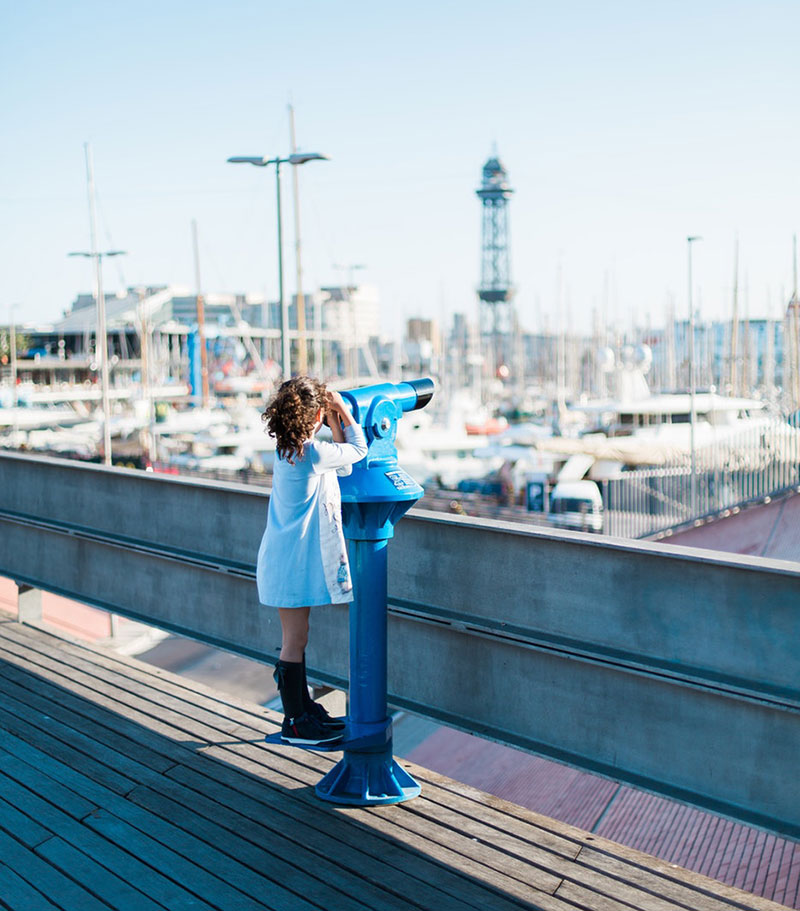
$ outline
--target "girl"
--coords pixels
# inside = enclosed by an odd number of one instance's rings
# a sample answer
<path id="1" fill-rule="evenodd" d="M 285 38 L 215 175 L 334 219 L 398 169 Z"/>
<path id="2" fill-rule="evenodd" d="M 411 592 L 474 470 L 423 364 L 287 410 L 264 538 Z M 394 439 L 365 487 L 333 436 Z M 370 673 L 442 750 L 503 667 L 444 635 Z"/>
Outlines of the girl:
<path id="1" fill-rule="evenodd" d="M 350 474 L 351 466 L 368 453 L 364 434 L 340 395 L 313 378 L 299 375 L 283 383 L 262 416 L 278 444 L 266 527 L 260 546 L 257 565 L 257 583 L 260 603 L 278 608 L 282 633 L 282 646 L 275 673 L 285 716 L 282 726 L 282 740 L 287 743 L 311 745 L 340 740 L 345 724 L 330 717 L 324 708 L 310 698 L 306 679 L 304 654 L 308 639 L 310 606 L 352 602 L 352 585 L 342 527 L 340 492 L 336 474 Z M 325 419 L 331 429 L 334 443 L 313 439 Z"/>

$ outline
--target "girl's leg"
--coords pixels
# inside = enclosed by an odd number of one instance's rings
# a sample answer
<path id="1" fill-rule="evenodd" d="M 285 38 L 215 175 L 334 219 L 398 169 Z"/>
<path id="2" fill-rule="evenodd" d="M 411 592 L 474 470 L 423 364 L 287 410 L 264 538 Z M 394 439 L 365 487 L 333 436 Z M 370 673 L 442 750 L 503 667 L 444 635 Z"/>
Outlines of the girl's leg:
<path id="1" fill-rule="evenodd" d="M 282 631 L 282 646 L 280 656 L 280 661 L 299 663 L 303 661 L 303 656 L 308 640 L 310 607 L 300 608 L 278 608 Z"/>
<path id="2" fill-rule="evenodd" d="M 274 675 L 281 697 L 284 713 L 287 718 L 295 718 L 304 714 L 307 691 L 303 678 L 303 656 L 308 637 L 309 608 L 278 608 L 282 630 L 282 647 Z"/>
<path id="3" fill-rule="evenodd" d="M 305 678 L 304 653 L 308 640 L 310 607 L 298 608 L 279 608 L 282 631 L 282 646 L 279 660 L 276 666 L 275 677 L 280 694 L 285 717 L 282 725 L 281 738 L 284 742 L 309 745 L 331 742 L 341 739 L 343 724 L 334 729 L 328 727 L 314 716 L 309 715 L 308 710 L 314 704 L 310 699 Z"/>

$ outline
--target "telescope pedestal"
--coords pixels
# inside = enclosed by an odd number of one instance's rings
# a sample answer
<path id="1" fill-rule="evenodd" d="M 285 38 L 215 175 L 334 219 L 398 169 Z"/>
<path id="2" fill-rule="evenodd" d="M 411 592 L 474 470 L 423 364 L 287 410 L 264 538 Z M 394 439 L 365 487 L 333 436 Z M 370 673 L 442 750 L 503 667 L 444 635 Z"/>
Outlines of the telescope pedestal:
<path id="1" fill-rule="evenodd" d="M 377 541 L 350 538 L 349 552 L 355 599 L 349 609 L 350 635 L 350 676 L 348 726 L 343 759 L 316 785 L 316 795 L 322 799 L 341 804 L 377 805 L 397 803 L 420 795 L 420 785 L 397 763 L 392 754 L 392 724 L 387 708 L 387 536 Z M 347 529 L 347 504 L 343 504 Z M 363 518 L 364 503 L 360 510 Z"/>

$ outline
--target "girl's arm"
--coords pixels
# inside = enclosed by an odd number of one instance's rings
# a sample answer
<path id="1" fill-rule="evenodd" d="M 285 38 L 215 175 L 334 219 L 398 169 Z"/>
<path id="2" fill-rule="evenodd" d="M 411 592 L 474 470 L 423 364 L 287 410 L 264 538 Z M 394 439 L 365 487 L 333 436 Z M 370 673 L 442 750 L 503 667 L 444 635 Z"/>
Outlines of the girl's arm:
<path id="1" fill-rule="evenodd" d="M 329 416 L 333 415 L 336 419 L 333 423 L 337 425 L 337 429 L 340 429 L 342 423 L 345 426 L 355 425 L 356 422 L 349 408 L 346 404 L 341 394 L 330 389 L 327 393 L 328 397 L 327 412 Z M 334 439 L 338 442 L 343 441 L 344 437 L 340 440 Z"/>
<path id="2" fill-rule="evenodd" d="M 326 411 L 334 442 L 315 441 L 312 451 L 312 457 L 315 470 L 319 472 L 336 469 L 341 473 L 349 473 L 349 466 L 363 458 L 367 452 L 367 445 L 362 428 L 355 420 L 350 410 L 338 392 L 329 392 L 328 406 Z"/>
<path id="3" fill-rule="evenodd" d="M 326 419 L 331 431 L 333 442 L 340 443 L 346 442 L 342 426 L 341 410 L 333 405 L 332 392 L 328 392 L 328 400 L 326 408 Z M 342 396 L 337 394 L 340 401 Z"/>

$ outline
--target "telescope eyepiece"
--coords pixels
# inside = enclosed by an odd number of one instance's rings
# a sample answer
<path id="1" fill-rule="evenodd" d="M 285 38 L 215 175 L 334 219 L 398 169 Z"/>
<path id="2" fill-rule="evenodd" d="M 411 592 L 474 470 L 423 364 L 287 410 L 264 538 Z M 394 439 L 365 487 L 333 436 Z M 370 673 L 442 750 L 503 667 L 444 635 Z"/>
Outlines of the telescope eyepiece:
<path id="1" fill-rule="evenodd" d="M 415 391 L 417 395 L 417 399 L 416 404 L 413 410 L 423 409 L 430 401 L 435 391 L 435 382 L 430 378 L 420 378 L 422 379 L 411 380 L 407 382 Z"/>

